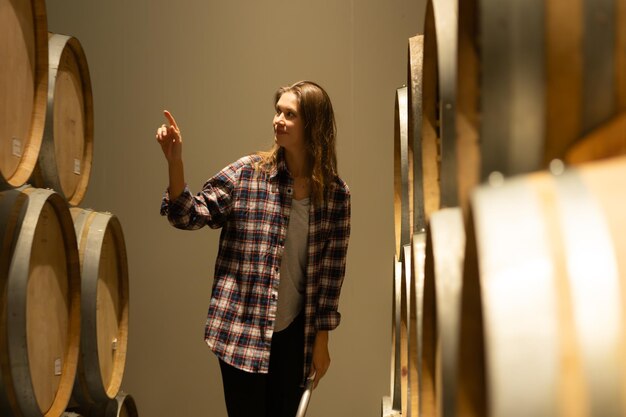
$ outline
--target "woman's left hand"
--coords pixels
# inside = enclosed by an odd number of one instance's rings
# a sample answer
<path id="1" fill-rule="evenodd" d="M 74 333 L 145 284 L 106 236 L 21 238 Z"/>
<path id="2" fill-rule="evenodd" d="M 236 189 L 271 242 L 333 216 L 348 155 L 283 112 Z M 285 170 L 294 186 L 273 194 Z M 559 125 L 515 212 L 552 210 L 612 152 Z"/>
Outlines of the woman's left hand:
<path id="1" fill-rule="evenodd" d="M 318 331 L 314 342 L 312 356 L 312 365 L 311 374 L 315 373 L 314 389 L 316 388 L 320 380 L 326 373 L 330 365 L 330 357 L 328 349 L 328 331 Z"/>

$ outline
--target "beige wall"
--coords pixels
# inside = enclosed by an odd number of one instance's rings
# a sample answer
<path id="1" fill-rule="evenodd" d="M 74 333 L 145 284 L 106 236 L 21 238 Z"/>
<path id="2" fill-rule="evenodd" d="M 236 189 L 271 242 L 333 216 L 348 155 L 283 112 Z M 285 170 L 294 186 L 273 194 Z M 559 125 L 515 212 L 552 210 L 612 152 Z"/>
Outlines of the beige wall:
<path id="1" fill-rule="evenodd" d="M 164 120 L 160 111 L 166 107 L 177 117 L 185 142 L 186 177 L 193 190 L 198 190 L 204 180 L 241 155 L 271 146 L 272 94 L 278 86 L 302 79 L 316 80 L 328 90 L 336 109 L 339 131 L 339 170 L 353 193 L 352 237 L 349 250 L 347 274 L 341 300 L 342 324 L 331 336 L 332 367 L 313 397 L 308 415 L 312 417 L 356 416 L 379 417 L 381 397 L 389 394 L 389 376 L 393 231 L 393 109 L 395 88 L 406 83 L 407 39 L 422 30 L 424 0 L 318 0 L 314 1 L 114 0 L 47 0 L 49 31 L 77 36 L 84 47 L 91 70 L 96 124 L 94 165 L 88 194 L 82 206 L 117 214 L 125 231 L 131 277 L 131 314 L 129 352 L 123 388 L 135 397 L 142 416 L 226 416 L 217 361 L 203 342 L 203 324 L 208 304 L 219 231 L 183 232 L 170 227 L 158 213 L 160 198 L 167 181 L 165 161 L 154 139 L 154 131 Z"/>

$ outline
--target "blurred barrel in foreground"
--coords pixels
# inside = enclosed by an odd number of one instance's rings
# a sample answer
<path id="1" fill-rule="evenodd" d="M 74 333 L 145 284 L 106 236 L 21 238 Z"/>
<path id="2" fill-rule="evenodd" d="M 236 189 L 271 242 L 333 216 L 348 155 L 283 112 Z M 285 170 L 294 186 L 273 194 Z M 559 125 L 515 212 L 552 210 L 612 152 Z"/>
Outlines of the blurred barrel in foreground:
<path id="1" fill-rule="evenodd" d="M 502 2 L 497 0 L 482 0 L 473 25 L 480 29 L 480 96 L 481 180 L 485 180 L 492 171 L 499 171 L 506 175 L 514 175 L 546 168 L 553 158 L 564 159 L 570 149 L 586 135 L 608 122 L 626 109 L 626 0 L 538 0 Z"/>
<path id="2" fill-rule="evenodd" d="M 626 189 L 626 157 L 585 164 L 561 173 L 555 166 L 553 175 L 545 172 L 513 178 L 501 184 L 480 187 L 472 196 L 465 262 L 461 327 L 460 383 L 457 397 L 459 414 L 469 416 L 620 416 L 626 413 L 626 260 L 626 237 L 625 194 L 617 191 Z"/>
<path id="3" fill-rule="evenodd" d="M 578 162 L 626 154 L 623 116 L 626 105 L 626 0 L 541 0 L 481 1 L 432 0 L 427 3 L 424 27 L 424 46 L 422 124 L 423 199 L 427 217 L 439 208 L 461 206 L 466 210 L 470 191 L 495 172 L 510 176 L 546 169 L 551 160 L 569 158 Z M 592 146 L 582 146 L 588 136 L 598 131 Z M 578 147 L 575 158 L 567 156 Z"/>

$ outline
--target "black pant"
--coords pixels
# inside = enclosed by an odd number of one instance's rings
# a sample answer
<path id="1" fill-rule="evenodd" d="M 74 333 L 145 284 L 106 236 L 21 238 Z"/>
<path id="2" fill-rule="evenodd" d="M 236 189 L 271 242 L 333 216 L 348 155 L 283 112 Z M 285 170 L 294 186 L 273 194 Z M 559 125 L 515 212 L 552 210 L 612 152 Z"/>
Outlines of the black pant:
<path id="1" fill-rule="evenodd" d="M 301 386 L 302 378 L 304 354 L 304 315 L 300 314 L 288 327 L 282 331 L 273 333 L 269 369 L 269 374 L 252 373 L 244 372 L 219 360 L 227 409 L 229 417 L 294 417 L 296 413 L 303 390 Z"/>

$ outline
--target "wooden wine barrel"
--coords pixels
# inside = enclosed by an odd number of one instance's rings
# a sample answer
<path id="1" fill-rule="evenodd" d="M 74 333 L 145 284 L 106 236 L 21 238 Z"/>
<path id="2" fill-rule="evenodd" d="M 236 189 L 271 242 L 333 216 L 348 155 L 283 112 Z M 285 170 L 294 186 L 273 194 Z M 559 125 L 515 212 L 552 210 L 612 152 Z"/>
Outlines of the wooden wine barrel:
<path id="1" fill-rule="evenodd" d="M 90 409 L 88 413 L 84 414 L 88 417 L 138 417 L 138 413 L 135 401 L 132 396 L 121 391 L 114 399 L 110 400 L 104 404 L 95 406 Z"/>
<path id="2" fill-rule="evenodd" d="M 81 313 L 82 317 L 81 340 L 81 354 L 73 396 L 73 400 L 82 406 L 97 403 L 104 403 L 116 397 L 120 388 L 124 372 L 128 337 L 128 307 L 129 303 L 128 270 L 125 242 L 120 222 L 115 215 L 72 207 L 71 212 L 74 222 L 79 250 L 82 275 L 82 294 Z"/>
<path id="3" fill-rule="evenodd" d="M 480 64 L 477 16 L 477 0 L 458 1 L 452 0 L 428 0 L 424 26 L 422 84 L 422 130 L 421 147 L 416 149 L 421 153 L 424 214 L 426 220 L 440 208 L 466 206 L 470 190 L 480 182 L 480 163 L 479 118 L 480 92 L 479 88 Z"/>
<path id="4" fill-rule="evenodd" d="M 438 181 L 437 178 L 428 178 L 423 175 L 422 132 L 422 116 L 424 49 L 424 35 L 420 35 L 409 38 L 408 53 L 408 68 L 407 77 L 409 81 L 409 151 L 413 158 L 413 233 L 411 255 L 411 262 L 413 269 L 409 300 L 409 382 L 410 406 L 409 411 L 411 416 L 420 416 L 419 399 L 421 382 L 422 334 L 422 320 L 424 281 L 424 263 L 426 247 L 426 216 L 424 190 L 430 186 L 425 181 Z"/>
<path id="5" fill-rule="evenodd" d="M 413 390 L 417 390 L 417 380 L 414 381 L 415 387 L 411 386 L 410 371 L 410 356 L 411 348 L 410 343 L 411 337 L 417 338 L 416 330 L 410 328 L 411 320 L 411 301 L 414 297 L 413 281 L 411 277 L 413 272 L 412 262 L 411 245 L 405 245 L 403 248 L 402 261 L 394 260 L 394 272 L 392 314 L 391 385 L 390 408 L 405 416 L 412 415 L 410 410 Z"/>
<path id="6" fill-rule="evenodd" d="M 395 98 L 394 137 L 394 216 L 396 252 L 399 260 L 401 260 L 403 250 L 402 247 L 410 243 L 412 227 L 411 211 L 412 203 L 412 174 L 411 170 L 412 166 L 412 156 L 409 152 L 408 127 L 408 94 L 407 87 L 402 87 L 397 89 Z"/>
<path id="7" fill-rule="evenodd" d="M 412 214 L 412 153 L 409 146 L 408 125 L 409 112 L 408 107 L 408 88 L 405 86 L 396 90 L 395 109 L 394 140 L 394 206 L 396 239 L 397 275 L 394 282 L 397 302 L 394 307 L 394 325 L 399 326 L 394 330 L 392 361 L 394 368 L 392 386 L 392 406 L 405 416 L 410 397 L 409 392 L 409 353 L 408 328 L 410 320 L 408 302 L 409 287 L 411 280 L 411 264 Z"/>
<path id="8" fill-rule="evenodd" d="M 121 393 L 116 398 L 117 407 L 114 406 L 113 403 L 108 407 L 104 416 L 101 417 L 138 417 L 138 413 L 135 401 L 134 401 L 133 397 L 127 394 Z"/>
<path id="9" fill-rule="evenodd" d="M 2 251 L 0 261 L 0 292 L 2 296 L 0 306 L 2 310 L 0 341 L 1 374 L 0 383 L 0 410 L 3 416 L 59 417 L 65 409 L 70 398 L 78 361 L 80 332 L 80 272 L 77 245 L 70 213 L 63 198 L 50 190 L 28 188 L 22 191 L 12 190 L 0 193 L 0 238 L 2 242 Z"/>
<path id="10" fill-rule="evenodd" d="M 424 209 L 426 218 L 441 207 L 452 207 L 458 205 L 456 170 L 456 127 L 455 123 L 457 56 L 457 0 L 432 0 L 427 3 L 424 27 L 422 83 L 422 117 L 421 158 L 422 164 Z"/>
<path id="11" fill-rule="evenodd" d="M 435 353 L 427 359 L 436 361 L 426 366 L 431 369 L 435 369 L 434 374 L 428 373 L 434 381 L 429 381 L 428 385 L 434 387 L 435 398 L 425 398 L 436 408 L 436 415 L 447 417 L 456 416 L 456 393 L 460 314 L 461 294 L 465 248 L 465 233 L 461 208 L 452 208 L 442 209 L 432 214 L 427 231 L 429 235 L 426 251 L 426 272 L 425 281 L 434 282 L 435 289 L 434 294 L 436 299 L 432 303 L 427 301 L 424 303 L 433 307 L 435 311 L 429 313 L 434 319 L 435 327 L 434 331 L 436 344 L 427 349 Z"/>
<path id="12" fill-rule="evenodd" d="M 432 247 L 432 234 L 426 233 L 424 268 L 424 278 L 422 288 L 422 304 L 421 331 L 419 336 L 421 340 L 421 354 L 420 359 L 421 369 L 421 374 L 419 396 L 419 408 L 421 415 L 437 416 L 437 346 L 438 342 L 437 327 L 437 304 L 436 291 L 434 277 L 434 263 L 432 256 L 428 249 Z"/>
<path id="13" fill-rule="evenodd" d="M 414 234 L 425 232 L 424 187 L 423 183 L 424 179 L 422 165 L 422 120 L 423 80 L 424 38 L 423 34 L 409 38 L 407 59 L 408 63 L 407 73 L 408 83 L 408 148 L 410 165 L 409 167 L 412 171 L 409 176 L 410 182 L 409 196 L 412 200 L 411 211 L 413 215 L 412 224 Z"/>
<path id="14" fill-rule="evenodd" d="M 390 389 L 391 409 L 396 411 L 401 412 L 402 406 L 402 343 L 403 339 L 402 334 L 402 264 L 394 256 L 394 274 L 393 287 L 392 314 L 391 367 L 391 384 Z"/>
<path id="15" fill-rule="evenodd" d="M 26 183 L 35 167 L 42 139 L 45 118 L 48 77 L 48 53 L 46 8 L 44 0 L 6 1 L 0 11 L 0 189 L 18 187 Z"/>
<path id="16" fill-rule="evenodd" d="M 35 173 L 30 182 L 37 187 L 54 189 L 68 200 L 69 204 L 76 206 L 81 202 L 86 192 L 90 176 L 93 150 L 93 102 L 90 76 L 86 58 L 80 42 L 74 37 L 50 33 L 49 38 L 49 74 L 47 111 L 44 135 Z"/>
<path id="17" fill-rule="evenodd" d="M 411 322 L 411 292 L 413 284 L 412 275 L 413 272 L 411 250 L 411 245 L 405 245 L 403 248 L 402 266 L 401 295 L 401 390 L 401 412 L 403 416 L 411 416 L 411 395 L 412 389 L 410 375 L 410 343 L 412 330 L 410 326 Z"/>
<path id="18" fill-rule="evenodd" d="M 409 296 L 410 301 L 409 306 L 410 315 L 409 336 L 409 367 L 410 395 L 411 399 L 410 412 L 412 416 L 419 416 L 420 412 L 422 369 L 423 342 L 422 338 L 423 330 L 423 318 L 425 266 L 426 240 L 426 232 L 413 234 L 412 251 L 412 281 Z"/>
<path id="19" fill-rule="evenodd" d="M 481 163 L 480 126 L 480 70 L 479 41 L 477 16 L 478 0 L 465 0 L 458 3 L 458 7 L 457 84 L 457 90 L 456 94 L 457 104 L 455 117 L 457 158 L 455 163 L 447 166 L 455 166 L 457 171 L 453 174 L 458 184 L 456 191 L 458 198 L 458 205 L 466 210 L 471 190 L 484 179 L 480 176 Z"/>
<path id="20" fill-rule="evenodd" d="M 412 273 L 412 278 L 409 291 L 409 329 L 408 333 L 409 351 L 409 388 L 410 406 L 408 411 L 411 416 L 419 416 L 419 399 L 421 371 L 422 338 L 421 340 L 425 246 L 425 233 L 426 221 L 424 205 L 424 187 L 423 182 L 428 179 L 422 175 L 422 118 L 423 34 L 409 38 L 408 47 L 408 70 L 407 77 L 409 81 L 408 98 L 409 105 L 408 132 L 409 152 L 413 160 L 412 182 L 413 198 L 413 229 L 411 257 Z"/>
<path id="21" fill-rule="evenodd" d="M 626 189 L 626 156 L 583 165 L 560 174 L 539 173 L 510 179 L 499 185 L 480 187 L 472 196 L 464 275 L 461 332 L 460 383 L 457 395 L 460 416 L 585 416 L 589 415 L 620 416 L 626 413 L 626 257 L 626 237 L 625 194 L 617 191 Z"/>

